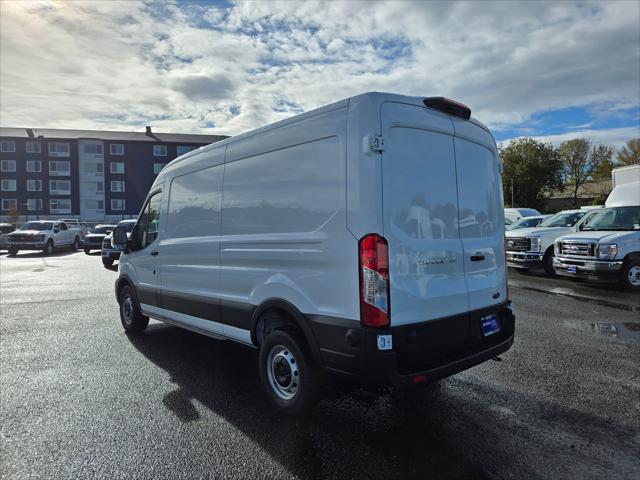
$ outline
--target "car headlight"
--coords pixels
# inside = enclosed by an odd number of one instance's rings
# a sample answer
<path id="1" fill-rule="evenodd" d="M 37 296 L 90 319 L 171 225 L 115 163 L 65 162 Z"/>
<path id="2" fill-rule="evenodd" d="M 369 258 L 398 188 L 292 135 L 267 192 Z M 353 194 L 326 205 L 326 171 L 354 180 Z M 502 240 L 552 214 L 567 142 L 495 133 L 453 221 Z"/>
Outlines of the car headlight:
<path id="1" fill-rule="evenodd" d="M 618 248 L 616 244 L 599 244 L 598 247 L 598 257 L 602 259 L 614 259 L 618 252 Z"/>
<path id="2" fill-rule="evenodd" d="M 529 239 L 530 241 L 531 251 L 538 252 L 540 251 L 541 247 L 541 241 L 540 237 L 530 237 Z"/>

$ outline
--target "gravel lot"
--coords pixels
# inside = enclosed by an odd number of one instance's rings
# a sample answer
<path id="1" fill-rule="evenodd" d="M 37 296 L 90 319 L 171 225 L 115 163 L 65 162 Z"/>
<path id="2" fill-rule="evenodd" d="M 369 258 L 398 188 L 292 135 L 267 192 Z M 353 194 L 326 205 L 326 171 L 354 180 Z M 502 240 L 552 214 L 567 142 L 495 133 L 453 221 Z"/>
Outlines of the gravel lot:
<path id="1" fill-rule="evenodd" d="M 348 393 L 333 389 L 308 419 L 281 418 L 266 405 L 256 373 L 256 351 L 228 342 L 217 341 L 153 321 L 144 335 L 127 337 L 120 326 L 112 285 L 117 272 L 102 268 L 99 255 L 86 256 L 78 251 L 45 258 L 36 253 L 0 258 L 0 471 L 2 478 L 423 478 L 475 479 L 480 478 L 640 478 L 640 300 L 629 294 L 512 272 L 511 296 L 516 309 L 516 342 L 501 362 L 491 361 L 423 390 L 377 396 L 356 390 Z"/>

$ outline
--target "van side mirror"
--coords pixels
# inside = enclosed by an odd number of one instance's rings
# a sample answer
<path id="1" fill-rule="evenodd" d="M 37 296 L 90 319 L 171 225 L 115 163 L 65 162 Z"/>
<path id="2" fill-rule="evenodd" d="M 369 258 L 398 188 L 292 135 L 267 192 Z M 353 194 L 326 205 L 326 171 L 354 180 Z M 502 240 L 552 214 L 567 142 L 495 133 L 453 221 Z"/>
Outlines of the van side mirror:
<path id="1" fill-rule="evenodd" d="M 116 226 L 112 233 L 112 244 L 115 250 L 124 251 L 126 250 L 128 241 L 126 229 L 121 226 Z"/>

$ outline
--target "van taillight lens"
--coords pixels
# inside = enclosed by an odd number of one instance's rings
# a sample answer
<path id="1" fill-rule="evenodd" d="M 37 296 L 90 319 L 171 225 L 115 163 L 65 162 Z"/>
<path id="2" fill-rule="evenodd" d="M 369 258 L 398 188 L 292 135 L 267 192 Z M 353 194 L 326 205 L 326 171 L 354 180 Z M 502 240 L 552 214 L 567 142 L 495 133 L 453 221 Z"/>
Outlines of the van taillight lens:
<path id="1" fill-rule="evenodd" d="M 390 323 L 389 318 L 389 294 L 388 245 L 384 238 L 376 234 L 369 234 L 362 238 L 359 243 L 360 285 L 360 314 L 362 326 L 371 327 L 388 327 Z"/>

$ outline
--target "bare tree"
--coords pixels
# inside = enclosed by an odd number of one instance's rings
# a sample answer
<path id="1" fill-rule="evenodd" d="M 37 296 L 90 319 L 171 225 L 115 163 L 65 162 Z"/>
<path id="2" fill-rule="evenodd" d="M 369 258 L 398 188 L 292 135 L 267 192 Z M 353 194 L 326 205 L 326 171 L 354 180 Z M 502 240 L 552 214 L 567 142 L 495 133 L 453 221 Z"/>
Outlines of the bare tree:
<path id="1" fill-rule="evenodd" d="M 578 207 L 578 194 L 581 187 L 583 185 L 593 177 L 595 171 L 604 163 L 611 161 L 614 151 L 613 147 L 606 145 L 594 144 L 591 140 L 584 138 L 580 138 L 563 142 L 559 148 L 559 153 L 563 166 L 564 175 L 567 182 L 572 187 L 573 193 L 572 206 Z"/>
<path id="2" fill-rule="evenodd" d="M 622 166 L 638 164 L 640 163 L 640 138 L 637 138 L 626 141 L 626 146 L 621 147 L 618 151 L 617 154 L 618 165 Z"/>

